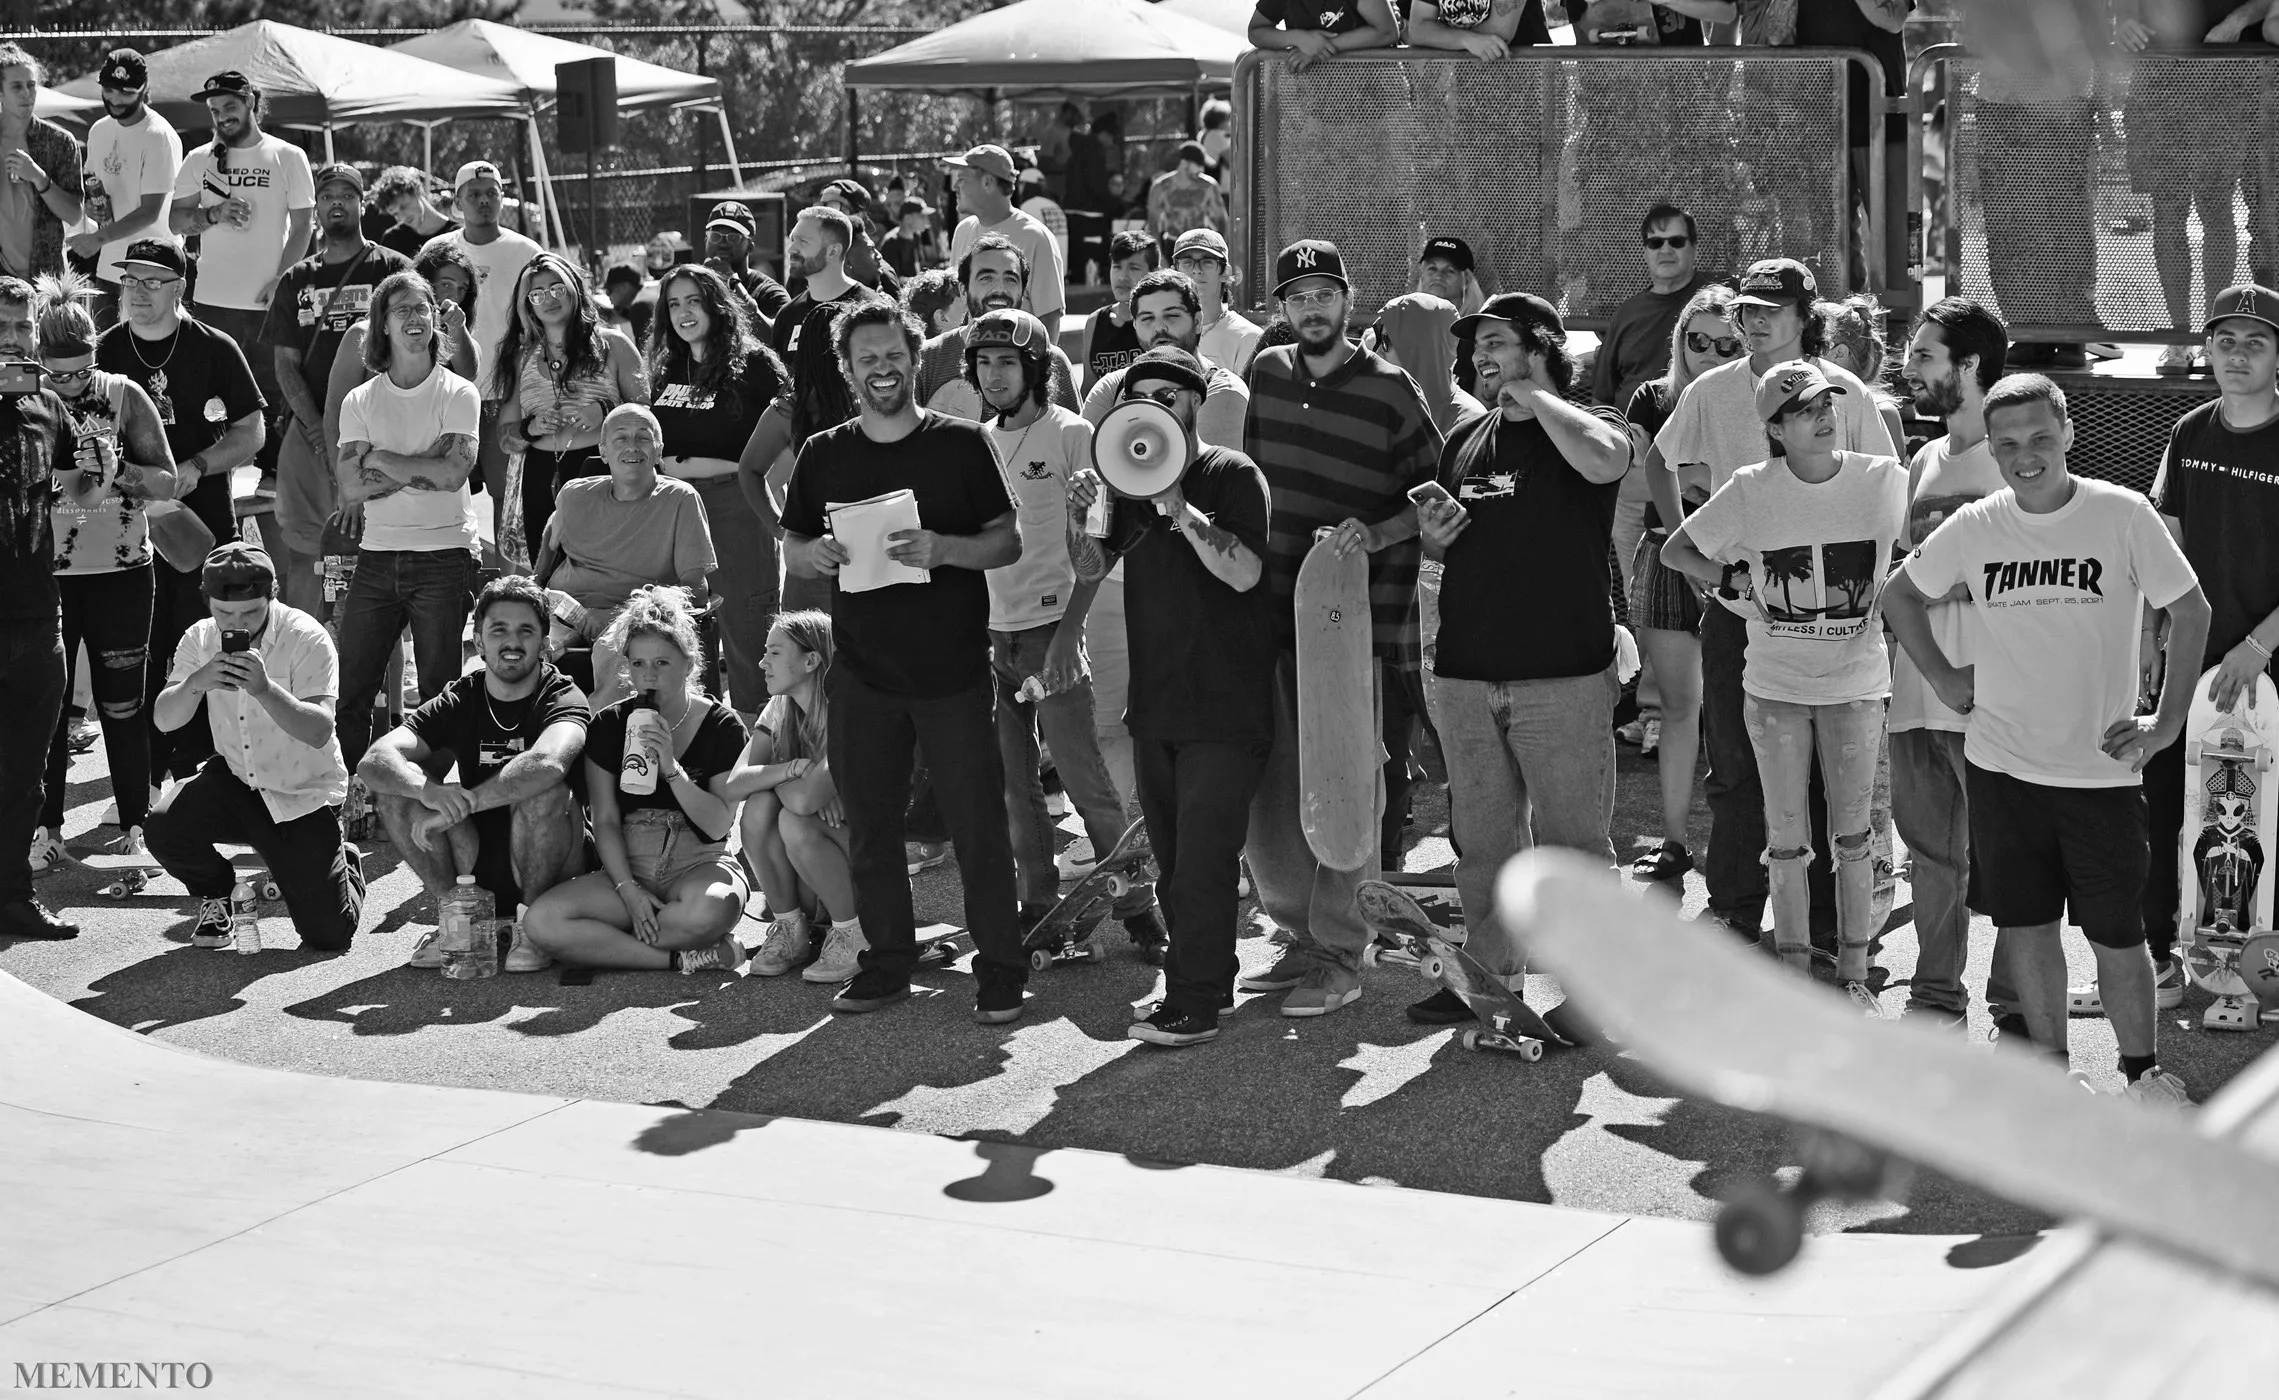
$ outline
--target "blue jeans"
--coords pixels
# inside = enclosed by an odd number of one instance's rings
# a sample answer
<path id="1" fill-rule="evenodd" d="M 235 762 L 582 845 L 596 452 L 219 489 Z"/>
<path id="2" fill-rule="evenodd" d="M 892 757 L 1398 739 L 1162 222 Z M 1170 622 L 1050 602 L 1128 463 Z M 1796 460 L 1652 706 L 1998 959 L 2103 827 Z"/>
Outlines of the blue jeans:
<path id="1" fill-rule="evenodd" d="M 1875 877 L 1871 851 L 1870 816 L 1885 709 L 1883 699 L 1812 705 L 1766 699 L 1752 694 L 1745 698 L 1744 721 L 1756 755 L 1765 802 L 1766 850 L 1776 947 L 1784 956 L 1806 956 L 1811 946 L 1807 873 L 1813 863 L 1810 781 L 1816 757 L 1825 781 L 1826 826 L 1835 852 L 1840 978 L 1866 980 L 1870 945 L 1880 931 L 1871 918 Z"/>
<path id="2" fill-rule="evenodd" d="M 1319 861 L 1306 838 L 1302 824 L 1303 798 L 1297 725 L 1295 654 L 1285 651 L 1277 659 L 1273 739 L 1251 803 L 1245 850 L 1261 907 L 1274 924 L 1294 936 L 1297 948 L 1320 964 L 1338 964 L 1356 972 L 1372 935 L 1354 903 L 1357 884 L 1380 874 L 1374 857 L 1355 870 L 1342 870 Z M 1381 751 L 1370 772 L 1373 804 L 1369 826 L 1375 830 L 1382 822 L 1384 795 Z M 1381 735 L 1381 724 L 1371 731 Z"/>
<path id="3" fill-rule="evenodd" d="M 1060 626 L 1057 621 L 1016 632 L 991 631 L 998 742 L 1006 776 L 1006 798 L 1021 898 L 1028 904 L 1050 904 L 1059 894 L 1051 822 L 1039 776 L 1039 738 L 1049 748 L 1065 791 L 1083 821 L 1097 858 L 1105 858 L 1127 826 L 1124 804 L 1116 792 L 1101 755 L 1094 730 L 1094 699 L 1089 681 L 1033 702 L 1018 699 L 1020 685 L 1043 669 L 1046 653 Z M 1154 903 L 1150 889 L 1141 884 L 1115 903 L 1118 918 L 1145 910 Z"/>
<path id="4" fill-rule="evenodd" d="M 347 769 L 353 773 L 372 738 L 370 711 L 396 641 L 408 623 L 412 636 L 421 701 L 433 698 L 460 673 L 462 636 L 470 607 L 478 560 L 470 550 L 448 549 L 429 551 L 364 551 L 359 557 L 348 594 L 341 601 L 338 618 L 341 690 L 336 723 Z"/>
<path id="5" fill-rule="evenodd" d="M 1893 824 L 1912 859 L 1911 892 L 1919 951 L 1907 1006 L 1959 1016 L 1969 1009 L 1961 978 L 1968 953 L 1969 812 L 1963 732 L 1920 728 L 1890 734 Z"/>
<path id="6" fill-rule="evenodd" d="M 1710 913 L 1752 933 L 1761 930 L 1769 885 L 1761 854 L 1765 846 L 1765 804 L 1755 753 L 1745 724 L 1743 677 L 1747 636 L 1745 621 L 1714 600 L 1704 606 L 1701 635 L 1702 696 L 1700 726 L 1701 747 L 1710 765 L 1703 788 L 1712 821 L 1704 873 Z M 1818 857 L 1808 875 L 1811 926 L 1816 933 L 1832 935 L 1836 922 L 1834 884 L 1828 861 L 1822 777 L 1816 766 L 1811 773 L 1812 844 Z"/>
<path id="7" fill-rule="evenodd" d="M 46 754 L 67 693 L 66 666 L 58 616 L 41 619 L 12 619 L 0 623 L 0 713 L 8 721 L 0 726 L 0 902 L 32 898 L 34 888 L 27 858 L 33 831 L 39 825 Z"/>
<path id="8" fill-rule="evenodd" d="M 718 611 L 720 645 L 727 659 L 729 696 L 736 711 L 755 715 L 769 700 L 759 663 L 779 604 L 777 545 L 743 495 L 735 473 L 692 482 L 704 506 L 718 564 L 709 581 L 720 600 Z"/>

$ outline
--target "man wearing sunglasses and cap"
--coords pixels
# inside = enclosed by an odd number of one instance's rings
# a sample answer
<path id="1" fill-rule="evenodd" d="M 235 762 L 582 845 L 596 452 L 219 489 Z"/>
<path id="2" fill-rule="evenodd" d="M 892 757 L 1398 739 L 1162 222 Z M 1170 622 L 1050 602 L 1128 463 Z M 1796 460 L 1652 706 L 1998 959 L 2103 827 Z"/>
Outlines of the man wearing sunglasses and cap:
<path id="1" fill-rule="evenodd" d="M 1000 233 L 1012 241 L 1026 260 L 1029 275 L 1021 307 L 1035 314 L 1056 337 L 1065 307 L 1065 262 L 1060 243 L 1046 226 L 1011 203 L 1019 177 L 1011 156 L 1001 145 L 983 144 L 961 156 L 946 159 L 959 207 L 967 212 L 951 234 L 950 261 L 959 264 L 983 233 Z"/>
<path id="2" fill-rule="evenodd" d="M 89 130 L 85 168 L 88 230 L 71 236 L 66 243 L 75 257 L 91 261 L 103 293 L 95 308 L 98 327 L 106 329 L 116 321 L 123 256 L 130 242 L 143 234 L 167 229 L 175 184 L 184 156 L 181 139 L 170 122 L 149 105 L 147 62 L 136 49 L 121 47 L 108 52 L 97 77 L 105 113 Z"/>
<path id="3" fill-rule="evenodd" d="M 475 491 L 505 480 L 506 457 L 499 430 L 501 398 L 487 397 L 494 391 L 494 364 L 516 312 L 514 291 L 524 267 L 542 251 L 538 243 L 502 225 L 504 182 L 498 167 L 487 160 L 472 160 L 459 167 L 454 181 L 455 207 L 463 225 L 429 240 L 428 247 L 443 242 L 463 252 L 476 271 L 477 290 L 471 335 L 477 355 L 477 387 L 484 395 L 476 469 L 468 484 Z"/>
<path id="4" fill-rule="evenodd" d="M 1123 370 L 1122 401 L 1149 400 L 1169 410 L 1181 423 L 1191 463 L 1177 483 L 1152 500 L 1116 496 L 1105 539 L 1086 533 L 1086 514 L 1106 485 L 1090 468 L 1075 471 L 1068 491 L 1069 545 L 1079 583 L 1098 583 L 1116 562 L 1125 568 L 1132 675 L 1126 724 L 1132 735 L 1139 801 L 1160 873 L 1157 889 L 1170 939 L 1165 956 L 1165 996 L 1126 1032 L 1132 1038 L 1175 1048 L 1214 1039 L 1221 1011 L 1234 1005 L 1239 859 L 1250 828 L 1249 812 L 1275 737 L 1273 600 L 1266 574 L 1268 491 L 1264 476 L 1246 455 L 1199 441 L 1195 426 L 1211 380 L 1200 360 L 1181 347 L 1159 344 Z"/>
<path id="5" fill-rule="evenodd" d="M 725 277 L 750 300 L 762 335 L 768 334 L 793 298 L 784 285 L 752 262 L 757 233 L 757 221 L 748 205 L 731 199 L 713 204 L 702 232 L 704 262 Z M 787 276 L 796 276 L 787 268 Z"/>

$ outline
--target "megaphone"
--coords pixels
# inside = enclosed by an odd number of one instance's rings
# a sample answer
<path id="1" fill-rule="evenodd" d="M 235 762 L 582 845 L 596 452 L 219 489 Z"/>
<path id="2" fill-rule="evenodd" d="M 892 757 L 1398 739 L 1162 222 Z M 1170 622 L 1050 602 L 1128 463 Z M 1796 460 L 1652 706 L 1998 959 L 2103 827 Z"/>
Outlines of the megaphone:
<path id="1" fill-rule="evenodd" d="M 1092 449 L 1094 467 L 1104 481 L 1121 495 L 1141 499 L 1157 498 L 1177 485 L 1192 461 L 1185 426 L 1170 409 L 1152 400 L 1136 399 L 1119 404 L 1103 418 L 1095 433 Z"/>

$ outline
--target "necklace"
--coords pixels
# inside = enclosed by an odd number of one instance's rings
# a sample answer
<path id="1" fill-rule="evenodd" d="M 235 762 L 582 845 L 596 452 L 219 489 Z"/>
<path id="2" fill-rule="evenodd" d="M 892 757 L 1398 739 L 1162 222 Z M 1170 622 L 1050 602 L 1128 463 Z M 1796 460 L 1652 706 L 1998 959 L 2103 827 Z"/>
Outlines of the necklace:
<path id="1" fill-rule="evenodd" d="M 139 342 L 143 338 L 130 333 L 127 338 L 136 358 L 146 370 L 163 370 L 170 362 L 173 354 L 178 350 L 181 339 L 181 326 L 179 322 L 175 329 L 169 336 L 169 345 L 165 356 L 154 365 L 144 357 Z"/>
<path id="2" fill-rule="evenodd" d="M 1009 467 L 1016 465 L 1029 434 L 1039 422 L 1043 420 L 1043 413 L 1033 420 L 1023 429 L 1013 445 L 1005 454 L 1005 461 Z M 1005 431 L 1001 426 L 997 431 L 1001 432 Z"/>
<path id="3" fill-rule="evenodd" d="M 518 726 L 509 724 L 501 719 L 497 714 L 494 703 L 487 684 L 481 687 L 487 710 L 495 728 L 502 733 L 510 732 Z M 526 696 L 519 701 L 510 701 L 510 704 L 527 702 L 532 697 Z"/>

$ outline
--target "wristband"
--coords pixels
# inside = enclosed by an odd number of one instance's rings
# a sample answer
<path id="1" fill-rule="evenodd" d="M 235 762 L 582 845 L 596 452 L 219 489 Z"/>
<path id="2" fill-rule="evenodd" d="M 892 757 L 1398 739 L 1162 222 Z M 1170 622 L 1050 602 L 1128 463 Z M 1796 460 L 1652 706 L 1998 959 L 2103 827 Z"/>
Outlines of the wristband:
<path id="1" fill-rule="evenodd" d="M 617 881 L 613 888 L 618 891 L 622 891 L 625 887 L 634 883 L 631 879 Z"/>
<path id="2" fill-rule="evenodd" d="M 2261 643 L 2251 632 L 2244 637 L 2244 644 L 2250 647 L 2262 657 L 2264 661 L 2269 662 L 2273 656 L 2272 650 Z"/>

